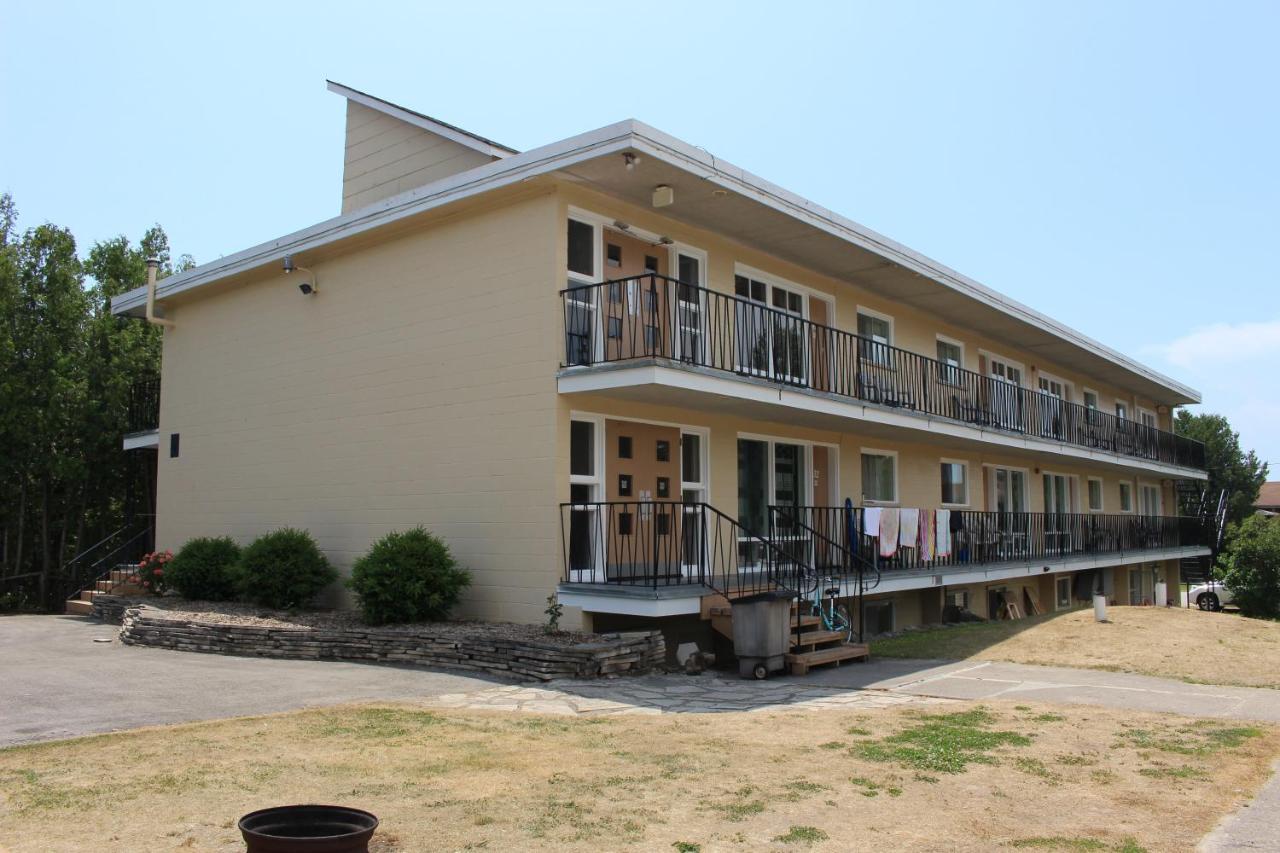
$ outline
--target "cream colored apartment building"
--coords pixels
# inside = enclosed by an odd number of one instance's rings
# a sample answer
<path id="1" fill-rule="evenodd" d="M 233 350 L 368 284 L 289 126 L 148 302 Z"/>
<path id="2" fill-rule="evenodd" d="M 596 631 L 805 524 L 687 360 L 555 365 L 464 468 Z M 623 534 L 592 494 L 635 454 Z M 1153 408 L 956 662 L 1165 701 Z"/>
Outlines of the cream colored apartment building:
<path id="1" fill-rule="evenodd" d="M 150 317 L 165 324 L 160 411 L 155 431 L 125 440 L 158 452 L 157 545 L 176 549 L 193 536 L 227 534 L 242 540 L 284 525 L 308 528 L 336 565 L 346 568 L 381 534 L 421 524 L 444 537 L 475 578 L 462 612 L 477 618 L 537 622 L 555 592 L 571 622 L 602 628 L 655 624 L 695 629 L 708 598 L 782 571 L 835 577 L 844 595 L 865 594 L 860 608 L 868 635 L 941 619 L 950 604 L 986 618 L 1013 602 L 1022 610 L 1075 607 L 1097 588 L 1118 604 L 1155 601 L 1157 583 L 1176 584 L 1179 559 L 1208 553 L 1177 514 L 1177 484 L 1204 480 L 1203 447 L 1171 434 L 1171 410 L 1199 400 L 1198 393 L 889 239 L 641 123 L 627 121 L 521 152 L 332 82 L 348 106 L 340 216 L 158 282 Z M 866 530 L 866 510 L 947 526 L 944 535 L 879 556 L 883 529 Z M 115 299 L 118 315 L 147 316 L 149 292 L 142 288 Z"/>

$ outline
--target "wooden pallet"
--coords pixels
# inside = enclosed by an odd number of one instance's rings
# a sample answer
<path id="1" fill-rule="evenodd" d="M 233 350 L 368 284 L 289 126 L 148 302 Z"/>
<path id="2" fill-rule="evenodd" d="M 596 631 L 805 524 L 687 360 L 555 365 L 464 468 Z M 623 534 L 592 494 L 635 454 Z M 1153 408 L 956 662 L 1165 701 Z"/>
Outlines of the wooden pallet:
<path id="1" fill-rule="evenodd" d="M 846 661 L 866 661 L 870 659 L 869 645 L 857 643 L 843 643 L 838 645 L 806 652 L 792 653 L 785 656 L 785 662 L 793 676 L 805 676 L 812 667 L 830 664 L 838 665 Z"/>

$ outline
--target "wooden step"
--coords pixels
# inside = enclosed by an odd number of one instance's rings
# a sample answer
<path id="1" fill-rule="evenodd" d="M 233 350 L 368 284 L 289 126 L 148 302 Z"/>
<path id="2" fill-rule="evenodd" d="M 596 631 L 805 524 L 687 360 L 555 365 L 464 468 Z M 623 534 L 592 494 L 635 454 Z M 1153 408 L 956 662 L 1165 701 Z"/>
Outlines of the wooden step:
<path id="1" fill-rule="evenodd" d="M 72 615 L 92 615 L 92 603 L 82 600 L 70 600 L 65 603 L 64 613 Z"/>
<path id="2" fill-rule="evenodd" d="M 793 646 L 812 646 L 836 642 L 844 642 L 847 636 L 846 632 L 820 629 L 791 634 L 791 641 Z"/>
<path id="3" fill-rule="evenodd" d="M 87 590 L 82 590 L 79 597 L 82 602 L 91 602 L 94 596 L 99 593 L 95 590 Z"/>
<path id="4" fill-rule="evenodd" d="M 805 676 L 811 667 L 827 664 L 838 664 L 843 661 L 852 660 L 864 661 L 870 658 L 869 648 L 866 644 L 848 643 L 842 645 L 800 653 L 793 653 L 785 655 L 785 661 L 793 676 Z"/>

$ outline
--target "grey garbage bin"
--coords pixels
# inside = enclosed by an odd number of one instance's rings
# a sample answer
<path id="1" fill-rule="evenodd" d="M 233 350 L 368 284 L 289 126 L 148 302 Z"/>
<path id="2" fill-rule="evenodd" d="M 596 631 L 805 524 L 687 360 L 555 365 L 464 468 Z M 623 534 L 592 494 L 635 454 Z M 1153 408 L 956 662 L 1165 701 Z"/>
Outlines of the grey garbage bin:
<path id="1" fill-rule="evenodd" d="M 790 646 L 792 593 L 778 591 L 770 591 L 733 600 L 732 605 L 734 652 L 738 659 L 740 677 L 763 679 L 769 674 L 783 669 L 785 665 L 784 657 Z"/>

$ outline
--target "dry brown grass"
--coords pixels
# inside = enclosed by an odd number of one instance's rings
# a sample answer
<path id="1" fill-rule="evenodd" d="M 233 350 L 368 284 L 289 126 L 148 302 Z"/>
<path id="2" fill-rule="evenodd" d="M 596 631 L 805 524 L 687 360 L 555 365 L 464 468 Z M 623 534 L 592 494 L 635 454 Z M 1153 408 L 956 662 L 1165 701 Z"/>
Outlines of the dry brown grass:
<path id="1" fill-rule="evenodd" d="M 357 706 L 153 729 L 0 751 L 0 849 L 33 850 L 242 851 L 234 820 L 251 809 L 290 802 L 335 802 L 369 809 L 383 818 L 375 850 L 545 850 L 901 849 L 963 851 L 999 848 L 1184 850 L 1259 787 L 1280 744 L 1276 729 L 1232 729 L 1233 724 L 1104 710 L 1021 706 L 984 709 L 956 704 L 860 713 L 827 711 L 576 718 L 477 712 L 431 712 L 402 705 Z"/>
<path id="2" fill-rule="evenodd" d="M 1096 623 L 1091 609 L 1020 620 L 990 622 L 915 633 L 874 643 L 873 650 L 879 656 L 934 659 L 975 659 L 1132 672 L 1202 683 L 1257 687 L 1280 688 L 1280 622 L 1252 619 L 1229 613 L 1211 613 L 1178 608 L 1108 607 L 1108 624 Z"/>

